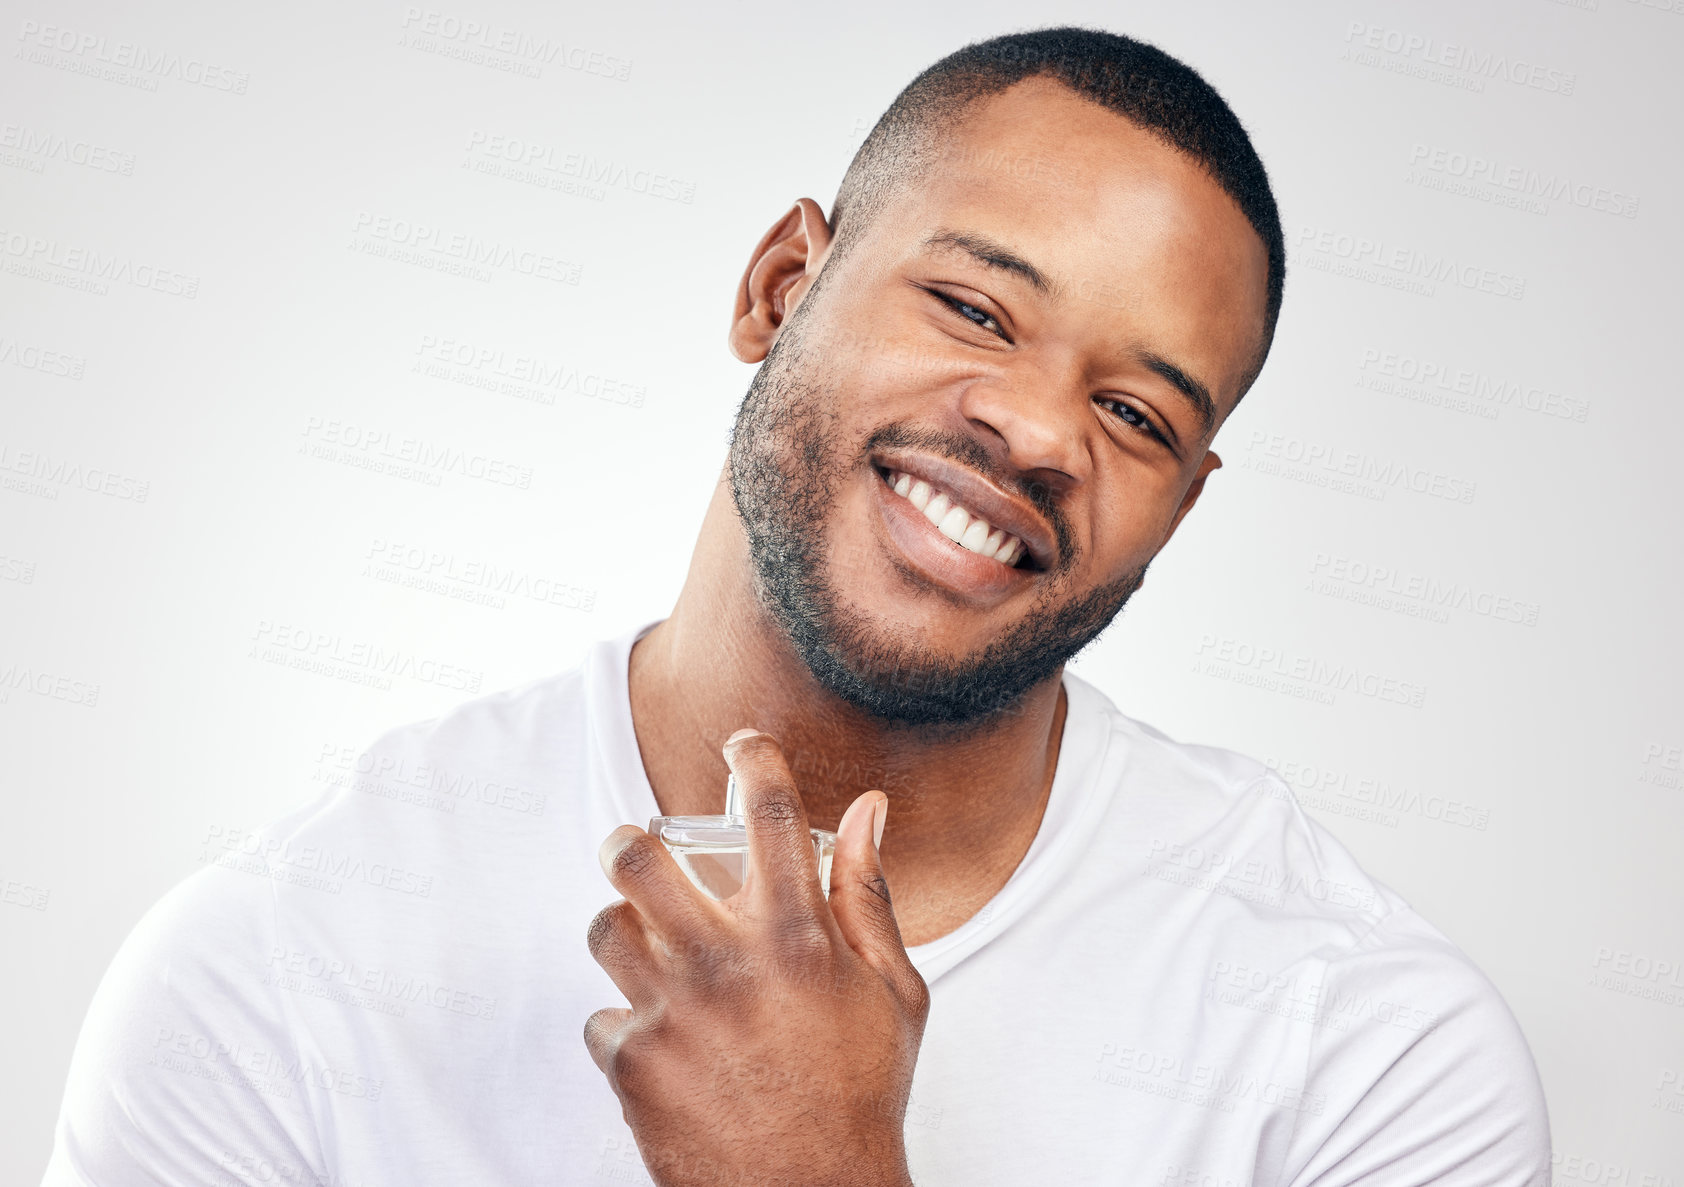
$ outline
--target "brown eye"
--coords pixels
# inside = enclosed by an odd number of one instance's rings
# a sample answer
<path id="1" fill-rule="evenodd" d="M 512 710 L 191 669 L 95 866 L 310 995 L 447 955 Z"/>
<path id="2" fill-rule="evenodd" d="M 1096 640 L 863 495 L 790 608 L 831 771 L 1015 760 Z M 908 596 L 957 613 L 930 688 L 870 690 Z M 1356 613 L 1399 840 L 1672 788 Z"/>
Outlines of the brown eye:
<path id="1" fill-rule="evenodd" d="M 997 320 L 976 306 L 934 289 L 927 289 L 959 316 L 964 318 L 973 324 L 1002 338 L 1006 337 Z"/>
<path id="2" fill-rule="evenodd" d="M 1148 417 L 1132 406 L 1114 399 L 1101 398 L 1097 401 L 1119 420 L 1136 429 L 1145 432 L 1167 446 L 1167 439 Z"/>

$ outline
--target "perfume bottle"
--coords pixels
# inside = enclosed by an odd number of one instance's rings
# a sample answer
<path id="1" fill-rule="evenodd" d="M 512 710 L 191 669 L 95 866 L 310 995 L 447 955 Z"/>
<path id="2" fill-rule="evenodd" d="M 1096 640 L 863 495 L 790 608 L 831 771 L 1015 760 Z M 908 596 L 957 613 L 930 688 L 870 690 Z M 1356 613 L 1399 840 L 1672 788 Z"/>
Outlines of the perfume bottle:
<path id="1" fill-rule="evenodd" d="M 727 780 L 725 810 L 722 815 L 668 816 L 652 818 L 648 831 L 660 839 L 692 882 L 712 898 L 724 900 L 737 892 L 744 878 L 749 849 L 748 830 L 741 797 L 734 775 Z M 817 828 L 810 829 L 817 859 L 819 883 L 827 898 L 837 834 Z"/>

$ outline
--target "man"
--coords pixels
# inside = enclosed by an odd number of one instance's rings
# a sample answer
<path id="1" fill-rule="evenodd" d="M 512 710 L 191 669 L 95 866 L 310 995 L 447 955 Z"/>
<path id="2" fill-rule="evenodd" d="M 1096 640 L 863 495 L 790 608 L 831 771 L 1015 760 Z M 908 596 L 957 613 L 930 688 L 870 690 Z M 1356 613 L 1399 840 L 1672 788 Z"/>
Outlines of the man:
<path id="1" fill-rule="evenodd" d="M 476 701 L 377 741 L 356 783 L 255 836 L 230 831 L 219 864 L 182 884 L 139 925 L 102 985 L 78 1046 L 47 1183 L 532 1184 L 595 1182 L 869 1184 L 1543 1184 L 1549 1163 L 1545 1106 L 1524 1040 L 1497 993 L 1468 960 L 1298 810 L 1284 784 L 1251 758 L 1176 741 L 1122 714 L 1063 665 L 1115 617 L 1220 465 L 1211 441 L 1263 366 L 1279 309 L 1285 254 L 1266 175 L 1235 116 L 1195 73 L 1151 47 L 1108 34 L 1061 28 L 980 42 L 935 65 L 903 92 L 858 153 L 829 218 L 799 200 L 756 246 L 737 293 L 729 344 L 739 359 L 760 363 L 672 616 L 596 648 L 580 670 Z M 728 770 L 743 784 L 752 843 L 744 889 L 725 903 L 705 898 L 641 824 L 656 815 L 718 813 Z M 391 793 L 440 785 L 479 789 L 446 815 Z M 828 900 L 820 889 L 808 823 L 839 832 Z"/>

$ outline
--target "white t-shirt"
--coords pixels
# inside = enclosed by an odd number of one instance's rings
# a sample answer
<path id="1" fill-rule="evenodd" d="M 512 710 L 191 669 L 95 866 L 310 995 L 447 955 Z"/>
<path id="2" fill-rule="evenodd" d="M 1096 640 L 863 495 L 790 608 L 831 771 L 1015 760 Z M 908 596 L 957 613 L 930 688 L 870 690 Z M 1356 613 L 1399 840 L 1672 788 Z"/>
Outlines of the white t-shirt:
<path id="1" fill-rule="evenodd" d="M 266 829 L 214 828 L 202 869 L 171 892 L 135 927 L 101 984 L 77 1043 L 46 1187 L 232 1184 L 289 1187 L 649 1183 L 621 1109 L 581 1040 L 588 1014 L 625 1001 L 585 947 L 587 921 L 616 897 L 595 856 L 610 830 L 658 814 L 634 737 L 626 677 L 630 645 L 648 626 L 596 646 L 579 669 L 471 702 L 343 756 L 343 784 Z M 1179 743 L 1121 713 L 1095 688 L 1067 672 L 1068 715 L 1049 803 L 1029 853 L 992 902 L 954 932 L 910 951 L 933 996 L 904 1130 L 911 1170 L 920 1187 L 1048 1184 L 1545 1185 L 1550 1162 L 1545 1104 L 1526 1042 L 1498 993 L 1468 959 L 1303 814 L 1285 784 L 1260 763 L 1227 750 Z"/>

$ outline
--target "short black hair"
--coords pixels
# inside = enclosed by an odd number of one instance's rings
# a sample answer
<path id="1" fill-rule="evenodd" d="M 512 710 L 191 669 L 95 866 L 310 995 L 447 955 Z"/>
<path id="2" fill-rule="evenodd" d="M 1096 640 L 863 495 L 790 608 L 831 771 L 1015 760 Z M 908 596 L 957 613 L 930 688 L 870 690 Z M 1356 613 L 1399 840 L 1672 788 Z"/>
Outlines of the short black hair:
<path id="1" fill-rule="evenodd" d="M 886 205 L 893 192 L 931 164 L 930 146 L 972 103 L 1034 76 L 1060 81 L 1077 94 L 1122 116 L 1195 159 L 1234 200 L 1266 246 L 1268 267 L 1264 333 L 1260 354 L 1241 388 L 1242 395 L 1257 376 L 1270 349 L 1282 299 L 1285 269 L 1284 235 L 1266 171 L 1240 121 L 1220 95 L 1192 68 L 1152 45 L 1108 31 L 1066 26 L 1015 33 L 972 43 L 928 67 L 901 91 L 870 132 L 847 170 L 832 207 L 833 256 L 841 256 Z"/>

